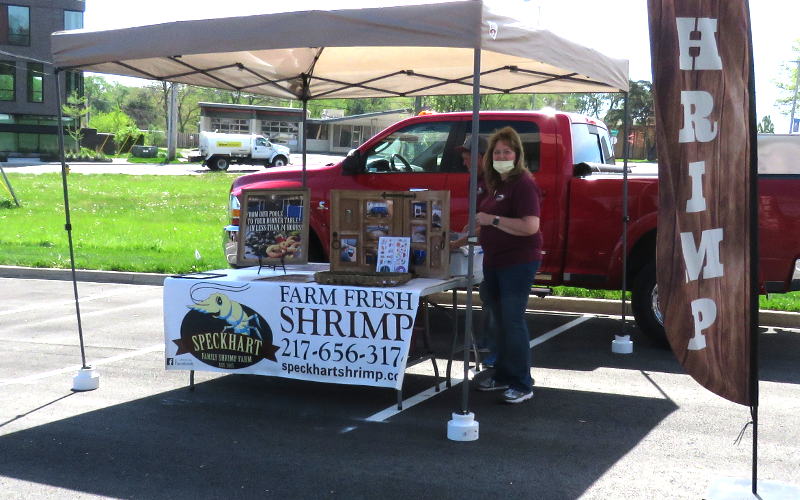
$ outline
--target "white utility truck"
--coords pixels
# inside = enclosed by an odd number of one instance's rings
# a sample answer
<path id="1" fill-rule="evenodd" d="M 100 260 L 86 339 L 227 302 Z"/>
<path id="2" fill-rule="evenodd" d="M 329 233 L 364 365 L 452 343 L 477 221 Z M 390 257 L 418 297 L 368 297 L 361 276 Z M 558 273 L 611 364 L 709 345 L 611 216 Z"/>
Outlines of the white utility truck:
<path id="1" fill-rule="evenodd" d="M 249 134 L 232 134 L 202 131 L 199 137 L 199 152 L 204 164 L 210 169 L 216 171 L 225 171 L 232 163 L 255 164 L 263 164 L 267 167 L 274 166 L 284 166 L 289 163 L 289 147 L 271 143 L 265 136 Z"/>

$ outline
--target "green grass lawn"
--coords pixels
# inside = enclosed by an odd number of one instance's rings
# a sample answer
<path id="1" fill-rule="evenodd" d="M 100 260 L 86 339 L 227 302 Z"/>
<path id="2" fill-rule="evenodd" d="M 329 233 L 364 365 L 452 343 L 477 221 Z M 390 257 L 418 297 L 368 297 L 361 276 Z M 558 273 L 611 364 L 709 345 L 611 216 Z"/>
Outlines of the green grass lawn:
<path id="1" fill-rule="evenodd" d="M 76 267 L 86 269 L 170 273 L 177 273 L 226 267 L 227 263 L 221 251 L 222 229 L 227 222 L 227 202 L 229 186 L 235 176 L 221 173 L 202 176 L 153 176 L 103 175 L 68 175 L 69 198 Z M 20 209 L 10 202 L 0 204 L 0 264 L 37 267 L 69 268 L 69 253 L 60 174 L 23 175 L 9 174 L 9 179 L 22 205 Z M 196 260 L 195 249 L 202 257 Z"/>
<path id="2" fill-rule="evenodd" d="M 777 310 L 795 312 L 800 312 L 800 292 L 791 292 L 784 294 L 773 294 L 759 296 L 759 309 Z M 599 290 L 578 288 L 574 287 L 557 286 L 553 288 L 553 295 L 560 296 L 604 299 L 615 300 L 621 300 L 621 291 Z M 630 290 L 625 294 L 629 302 L 631 298 Z"/>
<path id="3" fill-rule="evenodd" d="M 88 175 L 72 174 L 68 176 L 76 267 L 82 269 L 169 273 L 179 273 L 225 268 L 227 263 L 222 252 L 222 229 L 227 223 L 227 204 L 229 185 L 237 175 L 218 172 L 201 176 L 168 176 Z M 65 223 L 63 193 L 60 174 L 43 174 L 37 175 L 7 174 L 23 207 L 17 208 L 3 188 L 0 192 L 0 265 L 59 268 L 69 268 L 69 253 Z M 800 312 L 800 292 L 760 297 L 760 308 Z M 591 290 L 568 287 L 554 287 L 556 295 L 620 300 L 620 291 Z"/>

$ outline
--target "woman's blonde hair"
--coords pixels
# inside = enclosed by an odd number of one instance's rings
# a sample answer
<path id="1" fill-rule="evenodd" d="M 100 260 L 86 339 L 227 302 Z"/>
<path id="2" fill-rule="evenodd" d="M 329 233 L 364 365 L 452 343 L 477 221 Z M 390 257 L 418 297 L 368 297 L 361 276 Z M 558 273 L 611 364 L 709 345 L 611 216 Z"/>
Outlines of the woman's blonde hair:
<path id="1" fill-rule="evenodd" d="M 499 141 L 506 143 L 515 153 L 515 161 L 514 168 L 507 176 L 507 181 L 512 181 L 521 175 L 531 175 L 525 166 L 524 151 L 521 138 L 511 126 L 507 126 L 494 132 L 489 139 L 487 150 L 483 159 L 483 173 L 487 183 L 492 189 L 496 189 L 503 182 L 500 175 L 492 166 L 494 149 Z"/>

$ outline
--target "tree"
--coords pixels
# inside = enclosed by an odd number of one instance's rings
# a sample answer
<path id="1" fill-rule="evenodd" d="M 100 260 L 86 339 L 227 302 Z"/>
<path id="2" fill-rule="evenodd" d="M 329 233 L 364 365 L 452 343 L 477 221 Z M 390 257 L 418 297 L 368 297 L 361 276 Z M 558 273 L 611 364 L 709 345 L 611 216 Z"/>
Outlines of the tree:
<path id="1" fill-rule="evenodd" d="M 763 117 L 761 122 L 757 126 L 757 133 L 774 133 L 775 131 L 774 125 L 769 115 Z"/>
<path id="2" fill-rule="evenodd" d="M 77 92 L 72 92 L 67 98 L 65 103 L 62 106 L 62 114 L 68 119 L 69 124 L 64 126 L 67 133 L 74 142 L 74 151 L 77 152 L 80 150 L 80 143 L 83 136 L 82 129 L 83 118 L 87 115 L 89 111 L 86 102 L 86 98 L 78 95 Z"/>
<path id="3" fill-rule="evenodd" d="M 107 113 L 96 113 L 89 121 L 89 126 L 96 129 L 100 132 L 113 134 L 118 137 L 125 135 L 132 129 L 137 130 L 136 123 L 132 118 L 119 109 L 115 109 Z"/>
<path id="4" fill-rule="evenodd" d="M 654 106 L 652 88 L 652 83 L 641 79 L 640 81 L 629 81 L 628 104 L 631 121 L 632 125 L 649 125 L 654 115 Z M 611 128 L 616 128 L 621 129 L 624 123 L 624 94 L 610 94 L 610 108 L 603 121 Z"/>
<path id="5" fill-rule="evenodd" d="M 134 119 L 140 129 L 161 128 L 165 128 L 166 123 L 162 111 L 159 109 L 157 92 L 161 90 L 156 86 L 133 88 L 128 92 L 119 108 L 132 118 Z"/>
<path id="6" fill-rule="evenodd" d="M 783 75 L 782 80 L 776 82 L 777 87 L 781 90 L 780 97 L 775 101 L 780 109 L 785 110 L 788 115 L 794 107 L 795 119 L 798 116 L 800 104 L 796 99 L 799 94 L 798 83 L 800 79 L 800 44 L 800 39 L 796 39 L 793 44 L 792 50 L 794 55 L 793 60 L 784 63 L 782 70 Z"/>

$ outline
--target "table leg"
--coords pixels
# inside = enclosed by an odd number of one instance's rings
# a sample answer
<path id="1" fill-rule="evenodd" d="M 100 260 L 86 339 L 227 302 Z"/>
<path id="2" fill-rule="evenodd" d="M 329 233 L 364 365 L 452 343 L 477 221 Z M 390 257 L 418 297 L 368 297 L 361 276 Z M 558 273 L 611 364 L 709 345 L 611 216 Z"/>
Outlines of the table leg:
<path id="1" fill-rule="evenodd" d="M 448 360 L 446 374 L 446 387 L 451 388 L 451 372 L 453 359 L 455 355 L 458 336 L 458 323 L 457 300 L 457 289 L 452 289 L 452 322 L 453 326 L 452 333 L 451 351 Z"/>
<path id="2" fill-rule="evenodd" d="M 437 363 L 436 362 L 435 354 L 432 350 L 431 346 L 430 337 L 429 305 L 427 300 L 423 299 L 421 302 L 424 307 L 424 324 L 423 341 L 427 352 L 430 357 L 433 367 L 435 376 L 436 384 L 435 388 L 436 392 L 439 392 L 439 379 L 440 377 Z"/>

